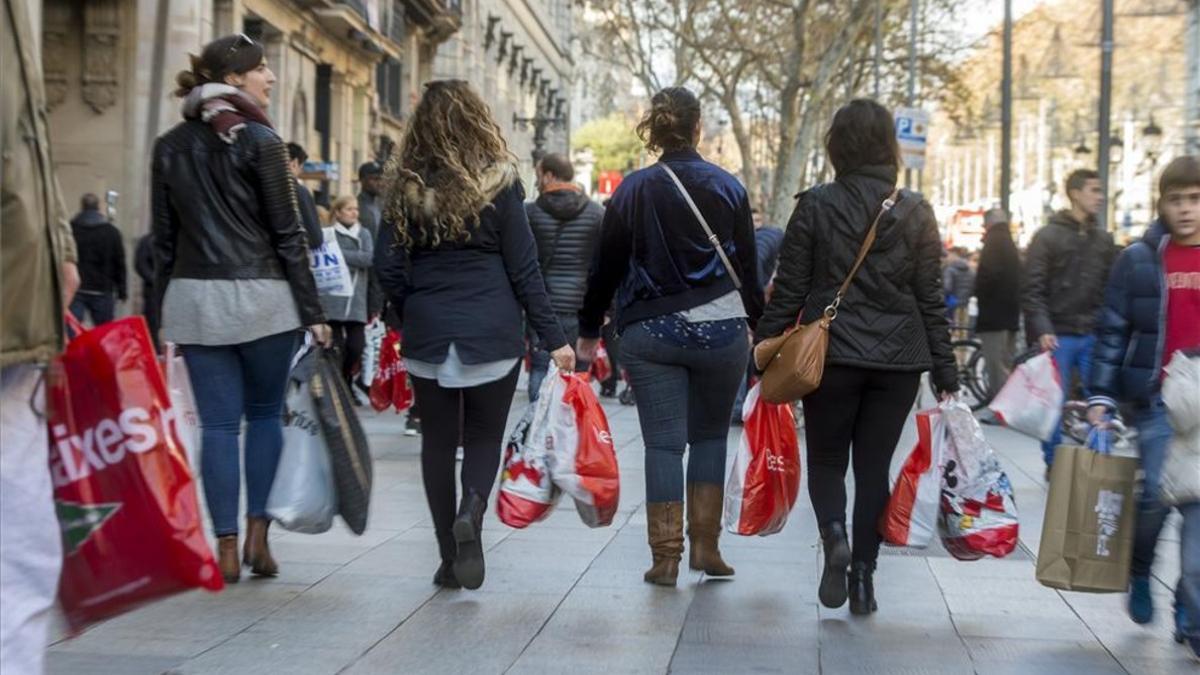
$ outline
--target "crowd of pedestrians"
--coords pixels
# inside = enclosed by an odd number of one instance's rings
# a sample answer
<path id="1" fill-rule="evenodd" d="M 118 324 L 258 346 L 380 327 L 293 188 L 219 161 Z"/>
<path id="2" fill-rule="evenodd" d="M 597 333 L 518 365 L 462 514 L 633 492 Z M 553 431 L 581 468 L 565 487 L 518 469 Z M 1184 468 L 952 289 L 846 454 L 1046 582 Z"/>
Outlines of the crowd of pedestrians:
<path id="1" fill-rule="evenodd" d="M 432 580 L 444 588 L 480 588 L 486 575 L 482 534 L 507 420 L 524 357 L 530 355 L 529 398 L 535 400 L 551 363 L 563 371 L 585 371 L 598 355 L 602 335 L 633 389 L 644 442 L 649 584 L 675 586 L 686 543 L 689 568 L 720 578 L 736 574 L 719 549 L 729 428 L 752 376 L 753 346 L 794 326 L 833 316 L 822 385 L 803 399 L 809 489 L 823 544 L 824 568 L 815 589 L 822 604 L 865 616 L 878 610 L 873 581 L 882 541 L 876 525 L 889 499 L 889 467 L 925 371 L 943 401 L 959 389 L 950 325 L 967 325 L 972 295 L 978 302 L 976 325 L 993 389 L 1008 376 L 1022 323 L 1031 342 L 1054 355 L 1064 383 L 1079 377 L 1094 425 L 1123 403 L 1132 408 L 1145 477 L 1138 518 L 1129 611 L 1140 624 L 1153 618 L 1148 572 L 1168 508 L 1155 494 L 1169 430 L 1159 389 L 1162 369 L 1174 353 L 1200 350 L 1200 162 L 1190 156 L 1174 160 L 1162 174 L 1160 215 L 1143 239 L 1121 253 L 1095 219 L 1105 202 L 1096 173 L 1076 170 L 1065 182 L 1070 206 L 1037 232 L 1021 260 L 1007 212 L 991 209 L 977 263 L 966 250 L 945 252 L 932 207 L 920 194 L 897 187 L 900 159 L 891 112 L 873 100 L 855 99 L 835 111 L 824 141 L 834 180 L 802 190 L 785 228 L 765 227 L 740 180 L 701 156 L 701 103 L 692 92 L 677 86 L 655 93 L 636 131 L 658 161 L 628 175 L 604 208 L 583 194 L 567 157 L 545 154 L 535 166 L 537 197 L 528 203 L 517 162 L 486 102 L 462 80 L 429 83 L 392 157 L 358 168 L 360 192 L 328 201 L 327 218 L 302 180 L 305 148 L 282 141 L 266 114 L 276 80 L 260 44 L 242 34 L 214 39 L 177 79 L 183 120 L 159 138 L 152 153 L 152 231 L 136 247 L 134 268 L 143 282 L 145 312 L 156 338 L 181 346 L 202 424 L 200 472 L 224 581 L 281 573 L 270 551 L 266 503 L 281 455 L 284 383 L 302 341 L 338 350 L 346 384 L 360 387 L 367 326 L 376 320 L 403 329 L 403 358 L 416 396 L 407 429 L 421 434 L 421 472 L 440 559 Z M 61 557 L 46 465 L 46 428 L 35 423 L 41 367 L 64 345 L 63 310 L 103 325 L 128 296 L 124 243 L 91 193 L 67 228 L 48 157 L 40 88 L 5 78 L 5 159 L 29 170 L 4 176 L 3 473 L 4 628 L 0 656 L 38 671 L 56 581 L 28 559 Z M 1184 505 L 1183 572 L 1175 600 L 1178 632 L 1200 654 L 1200 504 Z M 21 3 L 8 3 L 3 54 L 39 83 Z M 337 247 L 351 278 L 348 295 L 319 290 L 311 269 L 314 248 Z M 855 494 L 848 526 L 847 470 L 853 466 Z M 21 129 L 33 129 L 32 141 L 9 146 Z M 1048 467 L 1059 438 L 1043 445 Z M 245 508 L 240 508 L 244 446 Z"/>

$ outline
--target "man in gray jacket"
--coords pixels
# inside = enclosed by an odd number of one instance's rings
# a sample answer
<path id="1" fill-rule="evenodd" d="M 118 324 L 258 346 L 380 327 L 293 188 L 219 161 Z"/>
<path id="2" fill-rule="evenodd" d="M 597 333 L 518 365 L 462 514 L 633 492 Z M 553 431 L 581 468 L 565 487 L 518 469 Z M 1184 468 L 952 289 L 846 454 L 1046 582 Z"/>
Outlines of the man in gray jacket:
<path id="1" fill-rule="evenodd" d="M 573 182 L 574 170 L 567 158 L 557 154 L 548 154 L 541 159 L 535 169 L 540 194 L 536 201 L 525 204 L 537 246 L 540 265 L 553 308 L 570 345 L 574 345 L 578 337 L 578 312 L 583 304 L 591 261 L 598 242 L 604 209 L 585 195 L 580 187 Z M 550 363 L 550 355 L 535 344 L 533 348 L 532 365 L 529 381 L 529 398 L 535 400 Z M 590 364 L 579 362 L 576 369 L 585 372 Z"/>

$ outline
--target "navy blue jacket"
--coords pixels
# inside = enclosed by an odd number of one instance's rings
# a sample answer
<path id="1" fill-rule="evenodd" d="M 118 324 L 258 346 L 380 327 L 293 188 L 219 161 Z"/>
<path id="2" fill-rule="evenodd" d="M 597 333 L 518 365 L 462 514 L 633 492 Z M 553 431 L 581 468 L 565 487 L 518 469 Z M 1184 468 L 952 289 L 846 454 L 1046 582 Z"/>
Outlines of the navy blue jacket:
<path id="1" fill-rule="evenodd" d="M 1118 402 L 1128 402 L 1143 407 L 1156 396 L 1160 388 L 1166 300 L 1163 282 L 1162 252 L 1168 240 L 1163 225 L 1157 221 L 1149 227 L 1144 238 L 1125 249 L 1115 261 L 1104 295 L 1104 303 L 1099 315 L 1090 381 L 1091 404 L 1104 404 L 1116 409 Z"/>
<path id="2" fill-rule="evenodd" d="M 588 289 L 580 315 L 580 336 L 598 338 L 606 312 L 616 294 L 616 321 L 619 329 L 637 321 L 699 307 L 736 289 L 716 250 L 677 187 L 661 166 L 653 165 L 625 176 L 608 205 L 601 230 L 601 242 L 589 276 Z M 763 310 L 763 292 L 758 278 L 755 236 L 747 192 L 734 176 L 703 159 L 694 149 L 665 152 L 659 161 L 668 164 L 678 176 L 723 247 L 742 282 L 741 295 L 752 329 Z"/>
<path id="3" fill-rule="evenodd" d="M 434 247 L 415 246 L 411 252 L 397 243 L 395 227 L 385 219 L 380 225 L 380 240 L 376 247 L 375 267 L 381 286 L 399 313 L 405 356 L 429 363 L 444 363 L 452 342 L 463 364 L 479 364 L 519 358 L 525 351 L 522 309 L 542 342 L 553 350 L 568 344 L 554 314 L 539 267 L 535 242 L 526 214 L 523 187 L 518 180 L 502 189 L 470 228 L 470 238 L 463 242 L 444 242 Z"/>

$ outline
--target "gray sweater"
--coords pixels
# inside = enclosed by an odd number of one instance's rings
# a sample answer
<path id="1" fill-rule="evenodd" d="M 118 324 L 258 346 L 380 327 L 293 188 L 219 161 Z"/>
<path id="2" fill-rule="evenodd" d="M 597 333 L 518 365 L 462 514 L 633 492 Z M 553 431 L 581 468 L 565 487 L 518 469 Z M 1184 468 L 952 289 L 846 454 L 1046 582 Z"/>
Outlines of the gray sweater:
<path id="1" fill-rule="evenodd" d="M 367 319 L 367 291 L 369 280 L 369 270 L 373 265 L 374 249 L 372 236 L 368 228 L 359 226 L 358 237 L 349 236 L 340 230 L 336 232 L 337 241 L 350 270 L 354 285 L 354 296 L 341 296 L 321 295 L 320 301 L 328 320 L 365 323 Z M 332 228 L 327 228 L 325 232 L 327 238 Z"/>

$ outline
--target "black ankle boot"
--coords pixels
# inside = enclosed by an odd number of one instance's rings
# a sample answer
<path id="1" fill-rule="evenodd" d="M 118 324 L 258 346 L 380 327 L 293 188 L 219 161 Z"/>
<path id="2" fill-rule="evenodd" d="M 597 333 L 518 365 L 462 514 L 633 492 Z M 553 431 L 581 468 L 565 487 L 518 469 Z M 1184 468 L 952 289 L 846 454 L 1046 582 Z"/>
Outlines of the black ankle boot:
<path id="1" fill-rule="evenodd" d="M 464 495 L 459 512 L 452 526 L 452 531 L 456 544 L 457 550 L 453 565 L 453 573 L 462 587 L 473 590 L 481 587 L 485 574 L 485 569 L 481 538 L 481 530 L 483 518 L 488 502 L 473 490 Z"/>
<path id="2" fill-rule="evenodd" d="M 819 588 L 819 598 L 824 607 L 837 608 L 845 604 L 847 597 L 847 567 L 850 562 L 851 554 L 844 523 L 839 521 L 834 521 L 821 528 L 824 553 L 824 569 Z"/>
<path id="3" fill-rule="evenodd" d="M 873 582 L 873 574 L 874 566 L 868 562 L 857 561 L 852 564 L 849 575 L 848 584 L 848 589 L 850 612 L 855 615 L 867 615 L 877 611 L 877 604 L 875 598 Z"/>
<path id="4" fill-rule="evenodd" d="M 458 589 L 462 587 L 455 575 L 453 568 L 453 561 L 443 559 L 433 578 L 433 583 L 438 586 L 449 589 Z"/>

